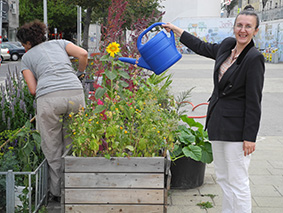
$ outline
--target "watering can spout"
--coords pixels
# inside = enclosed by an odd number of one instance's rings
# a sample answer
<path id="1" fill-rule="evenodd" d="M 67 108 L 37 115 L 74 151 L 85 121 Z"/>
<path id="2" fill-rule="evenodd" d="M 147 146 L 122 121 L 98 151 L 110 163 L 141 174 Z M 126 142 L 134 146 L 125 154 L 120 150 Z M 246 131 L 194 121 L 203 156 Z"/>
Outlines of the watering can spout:
<path id="1" fill-rule="evenodd" d="M 150 66 L 146 63 L 142 57 L 140 58 L 139 59 L 139 60 L 133 58 L 121 57 L 119 59 L 120 61 L 136 65 L 140 67 L 142 67 L 146 69 L 152 70 Z"/>

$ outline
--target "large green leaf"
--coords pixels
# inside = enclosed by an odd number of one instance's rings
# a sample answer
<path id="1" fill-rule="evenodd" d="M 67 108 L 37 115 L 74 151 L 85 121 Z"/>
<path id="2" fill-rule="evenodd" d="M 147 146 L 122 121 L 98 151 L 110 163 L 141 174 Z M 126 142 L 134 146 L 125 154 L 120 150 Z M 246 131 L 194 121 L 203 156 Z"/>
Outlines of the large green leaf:
<path id="1" fill-rule="evenodd" d="M 206 163 L 211 163 L 213 160 L 212 150 L 211 143 L 209 142 L 205 142 L 203 147 L 202 152 L 201 162 Z"/>
<path id="2" fill-rule="evenodd" d="M 124 81 L 120 81 L 119 84 L 120 87 L 124 88 L 129 87 L 129 84 L 128 83 Z"/>
<path id="3" fill-rule="evenodd" d="M 189 157 L 197 161 L 200 161 L 201 160 L 202 152 L 201 148 L 197 146 L 190 145 L 188 146 L 183 148 L 182 150 L 185 156 L 188 157 Z"/>
<path id="4" fill-rule="evenodd" d="M 117 78 L 118 75 L 117 72 L 118 71 L 112 70 L 113 71 L 105 70 L 105 73 L 107 77 L 111 80 L 115 80 L 113 79 Z"/>
<path id="5" fill-rule="evenodd" d="M 189 144 L 194 143 L 196 139 L 194 135 L 190 135 L 183 132 L 182 132 L 180 136 L 179 137 L 179 141 L 185 144 Z"/>
<path id="6" fill-rule="evenodd" d="M 105 93 L 106 92 L 106 88 L 102 88 L 101 87 L 97 88 L 97 89 L 95 93 L 95 97 L 96 99 L 100 99 Z"/>
<path id="7" fill-rule="evenodd" d="M 119 75 L 126 79 L 130 79 L 130 77 L 127 72 L 123 71 L 119 71 Z"/>
<path id="8" fill-rule="evenodd" d="M 98 105 L 94 110 L 93 113 L 96 114 L 94 113 L 99 113 L 106 109 L 106 106 L 102 105 Z"/>
<path id="9" fill-rule="evenodd" d="M 176 155 L 176 157 L 181 155 L 183 151 L 182 152 L 182 147 L 176 144 L 174 146 L 173 154 L 172 152 L 174 158 Z"/>

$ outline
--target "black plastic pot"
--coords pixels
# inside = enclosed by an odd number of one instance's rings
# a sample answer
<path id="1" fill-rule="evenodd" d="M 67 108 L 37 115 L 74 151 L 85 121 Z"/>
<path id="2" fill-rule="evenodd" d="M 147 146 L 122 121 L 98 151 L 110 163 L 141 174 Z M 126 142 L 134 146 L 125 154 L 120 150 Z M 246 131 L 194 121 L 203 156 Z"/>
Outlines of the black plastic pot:
<path id="1" fill-rule="evenodd" d="M 171 182 L 171 188 L 174 189 L 192 189 L 198 187 L 202 185 L 204 181 L 205 170 L 206 164 L 199 161 L 196 161 L 192 159 L 187 157 L 183 157 L 171 163 L 171 171 L 172 175 Z"/>

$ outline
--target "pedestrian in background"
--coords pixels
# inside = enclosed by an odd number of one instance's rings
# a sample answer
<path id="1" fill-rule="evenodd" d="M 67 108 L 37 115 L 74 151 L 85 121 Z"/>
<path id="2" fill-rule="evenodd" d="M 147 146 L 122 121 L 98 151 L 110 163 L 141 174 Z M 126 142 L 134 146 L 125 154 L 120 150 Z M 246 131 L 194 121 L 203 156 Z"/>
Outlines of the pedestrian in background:
<path id="1" fill-rule="evenodd" d="M 202 41 L 189 33 L 170 23 L 164 24 L 163 27 L 169 32 L 172 30 L 180 39 L 183 44 L 198 54 L 215 60 L 214 75 L 213 74 L 214 86 L 213 92 L 209 100 L 209 104 L 207 113 L 206 126 L 212 146 L 216 177 L 223 193 L 222 210 L 223 213 L 251 213 L 251 195 L 249 183 L 248 167 L 250 163 L 251 155 L 255 150 L 255 143 L 260 124 L 262 92 L 263 89 L 265 68 L 263 55 L 258 51 L 254 45 L 253 38 L 259 31 L 259 18 L 250 4 L 236 16 L 233 28 L 235 38 L 231 37 L 224 39 L 220 44 L 213 44 Z"/>
<path id="2" fill-rule="evenodd" d="M 36 97 L 36 124 L 41 136 L 41 147 L 49 165 L 49 180 L 50 178 L 49 189 L 52 197 L 55 201 L 59 201 L 61 192 L 60 188 L 61 184 L 61 157 L 65 149 L 66 145 L 70 143 L 70 139 L 65 138 L 66 133 L 64 130 L 67 120 L 67 116 L 72 112 L 77 113 L 80 108 L 85 106 L 85 97 L 82 84 L 78 78 L 69 58 L 71 55 L 79 60 L 78 71 L 83 74 L 88 62 L 88 53 L 83 49 L 66 40 L 54 40 L 46 41 L 46 25 L 37 20 L 21 26 L 16 35 L 18 39 L 22 44 L 27 52 L 23 55 L 21 63 L 21 71 L 28 86 L 30 93 Z"/>

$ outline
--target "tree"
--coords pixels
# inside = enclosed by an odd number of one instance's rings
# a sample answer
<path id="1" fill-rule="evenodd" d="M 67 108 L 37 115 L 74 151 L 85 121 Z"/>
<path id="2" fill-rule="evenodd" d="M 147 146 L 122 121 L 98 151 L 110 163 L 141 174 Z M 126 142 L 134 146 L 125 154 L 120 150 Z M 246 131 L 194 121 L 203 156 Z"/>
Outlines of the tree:
<path id="1" fill-rule="evenodd" d="M 82 9 L 86 10 L 86 11 L 83 22 L 83 48 L 87 50 L 88 48 L 88 43 L 89 27 L 92 21 L 91 19 L 91 15 L 94 9 L 95 11 L 104 10 L 110 5 L 111 0 L 102 0 L 104 1 L 98 0 L 63 0 L 68 4 L 70 3 L 82 7 Z"/>
<path id="2" fill-rule="evenodd" d="M 109 20 L 107 20 L 108 14 L 108 9 L 113 0 L 103 0 L 105 1 L 97 0 L 64 0 L 80 6 L 87 11 L 86 12 L 83 19 L 83 28 L 84 26 L 83 35 L 83 48 L 88 50 L 88 45 L 89 25 L 92 23 L 98 23 L 106 26 Z M 127 8 L 125 14 L 125 24 L 123 25 L 123 29 L 127 29 L 140 18 L 146 18 L 151 15 L 154 10 L 158 16 L 161 12 L 157 10 L 159 9 L 161 0 L 122 0 L 120 4 L 127 4 Z"/>
<path id="3" fill-rule="evenodd" d="M 54 28 L 58 28 L 58 32 L 64 32 L 65 35 L 64 38 L 71 39 L 70 33 L 71 34 L 76 31 L 76 20 L 77 15 L 76 11 L 76 7 L 74 4 L 70 4 L 66 5 L 64 0 L 48 0 L 47 4 L 47 8 L 48 28 L 49 32 L 53 32 Z M 36 19 L 43 21 L 43 0 L 20 0 L 19 9 L 20 13 L 19 15 L 20 25 L 32 21 Z"/>
<path id="4" fill-rule="evenodd" d="M 227 18 L 229 18 L 231 12 L 234 8 L 234 7 L 238 5 L 238 0 L 232 0 L 230 4 L 226 5 L 228 4 L 223 5 L 222 8 L 223 9 L 227 11 Z"/>

